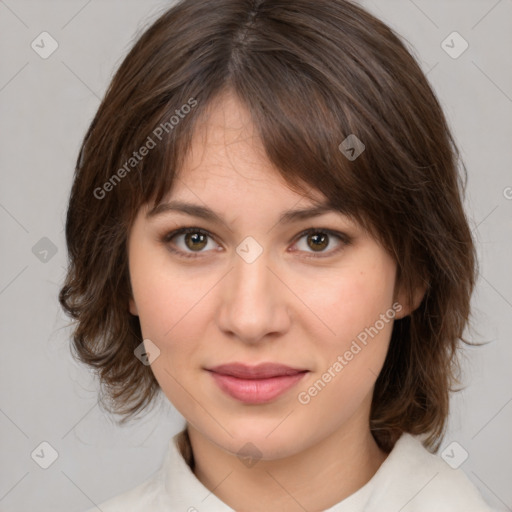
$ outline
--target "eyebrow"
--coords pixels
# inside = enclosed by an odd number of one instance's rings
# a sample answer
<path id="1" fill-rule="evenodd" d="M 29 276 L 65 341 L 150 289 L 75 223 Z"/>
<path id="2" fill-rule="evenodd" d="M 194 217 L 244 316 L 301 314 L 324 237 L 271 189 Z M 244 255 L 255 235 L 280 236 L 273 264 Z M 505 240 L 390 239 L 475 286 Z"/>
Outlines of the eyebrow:
<path id="1" fill-rule="evenodd" d="M 214 211 L 207 207 L 177 200 L 159 204 L 152 208 L 146 215 L 147 218 L 152 218 L 170 212 L 179 212 L 207 220 L 218 224 L 227 225 L 224 219 Z M 328 213 L 342 213 L 325 203 L 314 206 L 301 209 L 289 210 L 282 212 L 278 220 L 277 224 L 283 224 L 290 223 L 319 216 Z"/>

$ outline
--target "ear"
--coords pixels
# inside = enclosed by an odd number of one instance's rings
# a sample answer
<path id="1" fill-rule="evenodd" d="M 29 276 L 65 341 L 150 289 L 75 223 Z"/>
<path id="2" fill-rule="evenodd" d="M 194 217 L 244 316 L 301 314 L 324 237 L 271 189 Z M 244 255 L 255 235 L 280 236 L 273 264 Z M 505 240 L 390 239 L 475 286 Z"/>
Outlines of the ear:
<path id="1" fill-rule="evenodd" d="M 129 301 L 129 310 L 132 315 L 138 316 L 138 311 L 135 302 L 133 298 L 130 298 Z"/>
<path id="2" fill-rule="evenodd" d="M 402 307 L 401 309 L 396 311 L 395 319 L 400 319 L 409 315 L 419 307 L 425 295 L 429 285 L 429 283 L 423 281 L 415 287 L 412 293 L 412 297 L 408 297 L 407 290 L 400 284 L 398 284 L 398 291 L 395 295 L 395 301 L 399 303 Z"/>

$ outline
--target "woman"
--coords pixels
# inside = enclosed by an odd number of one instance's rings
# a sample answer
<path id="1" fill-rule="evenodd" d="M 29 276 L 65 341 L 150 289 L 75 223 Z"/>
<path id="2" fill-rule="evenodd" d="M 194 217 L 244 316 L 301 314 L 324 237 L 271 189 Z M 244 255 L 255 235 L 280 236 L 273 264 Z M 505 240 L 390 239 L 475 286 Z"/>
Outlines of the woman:
<path id="1" fill-rule="evenodd" d="M 457 379 L 457 348 L 469 316 L 476 265 L 474 245 L 462 204 L 461 180 L 457 172 L 458 154 L 441 108 L 421 69 L 392 30 L 356 5 L 344 0 L 249 1 L 245 0 L 184 0 L 167 11 L 140 37 L 117 72 L 82 144 L 69 204 L 66 232 L 71 264 L 59 300 L 76 322 L 73 340 L 77 358 L 96 369 L 111 410 L 129 419 L 150 405 L 160 389 L 186 420 L 186 428 L 171 439 L 161 469 L 141 485 L 98 506 L 105 512 L 190 510 L 229 511 L 490 511 L 462 470 L 455 470 L 434 453 L 442 439 L 448 414 L 449 392 Z"/>

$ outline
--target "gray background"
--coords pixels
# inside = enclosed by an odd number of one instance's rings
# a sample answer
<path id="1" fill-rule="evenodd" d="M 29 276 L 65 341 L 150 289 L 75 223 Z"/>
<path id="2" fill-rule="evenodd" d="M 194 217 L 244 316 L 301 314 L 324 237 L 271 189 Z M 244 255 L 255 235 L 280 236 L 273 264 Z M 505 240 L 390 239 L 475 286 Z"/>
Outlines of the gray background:
<path id="1" fill-rule="evenodd" d="M 182 417 L 164 400 L 142 420 L 124 428 L 119 427 L 97 406 L 97 384 L 89 371 L 75 363 L 69 353 L 69 328 L 56 300 L 65 269 L 64 216 L 74 165 L 80 143 L 113 74 L 137 35 L 171 3 L 160 1 L 46 1 L 0 0 L 0 167 L 1 171 L 0 212 L 1 237 L 0 298 L 2 353 L 0 360 L 0 428 L 1 434 L 0 511 L 7 512 L 80 512 L 142 482 L 158 468 L 168 441 L 183 425 Z M 491 342 L 482 348 L 465 349 L 466 390 L 453 397 L 448 431 L 441 450 L 456 440 L 470 455 L 461 467 L 496 510 L 512 510 L 512 413 L 511 358 L 512 274 L 509 267 L 512 250 L 512 116 L 512 1 L 373 0 L 362 3 L 408 40 L 442 103 L 470 174 L 466 206 L 478 244 L 481 272 L 473 302 L 475 329 L 468 332 L 469 340 Z M 51 56 L 44 60 L 30 46 L 42 31 L 48 31 L 60 46 Z M 469 43 L 469 48 L 455 60 L 446 53 L 440 43 L 455 30 Z M 47 469 L 42 469 L 30 455 L 45 440 L 58 452 L 58 459 Z M 456 445 L 456 457 L 462 453 Z"/>

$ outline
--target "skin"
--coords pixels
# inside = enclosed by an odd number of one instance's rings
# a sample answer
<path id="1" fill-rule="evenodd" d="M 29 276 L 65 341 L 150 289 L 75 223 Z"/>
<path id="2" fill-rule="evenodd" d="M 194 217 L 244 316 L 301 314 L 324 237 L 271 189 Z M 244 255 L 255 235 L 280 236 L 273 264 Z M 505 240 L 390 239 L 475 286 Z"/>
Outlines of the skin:
<path id="1" fill-rule="evenodd" d="M 161 351 L 151 367 L 165 395 L 187 420 L 197 478 L 224 502 L 237 511 L 316 511 L 331 507 L 368 483 L 387 456 L 377 445 L 368 427 L 373 388 L 388 349 L 393 323 L 392 319 L 368 343 L 307 405 L 298 402 L 298 394 L 313 385 L 350 346 L 355 337 L 398 302 L 403 306 L 394 318 L 401 318 L 418 305 L 423 294 L 418 290 L 414 305 L 405 304 L 405 296 L 396 285 L 396 264 L 392 257 L 358 225 L 337 211 L 289 224 L 276 224 L 281 211 L 314 205 L 312 199 L 323 200 L 316 190 L 310 190 L 307 197 L 292 190 L 280 176 L 265 155 L 247 110 L 229 92 L 211 106 L 210 113 L 198 130 L 178 180 L 166 200 L 177 199 L 213 208 L 225 221 L 225 225 L 172 211 L 148 218 L 149 204 L 141 209 L 129 233 L 129 269 L 133 292 L 129 312 L 139 316 L 144 339 L 150 339 Z M 204 368 L 235 361 L 250 364 L 276 362 L 310 371 L 296 386 L 268 404 L 244 404 L 223 393 Z M 320 249 L 299 233 L 308 228 L 336 230 L 351 237 L 350 245 L 330 235 L 328 246 Z M 170 241 L 161 241 L 166 234 L 181 227 L 203 228 L 212 234 L 205 245 L 178 235 Z M 248 264 L 235 250 L 248 235 L 254 238 L 264 251 L 254 262 Z M 248 441 L 258 449 L 261 458 L 248 468 L 236 454 Z M 170 252 L 170 248 L 195 256 L 189 259 Z"/>

